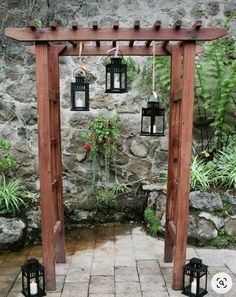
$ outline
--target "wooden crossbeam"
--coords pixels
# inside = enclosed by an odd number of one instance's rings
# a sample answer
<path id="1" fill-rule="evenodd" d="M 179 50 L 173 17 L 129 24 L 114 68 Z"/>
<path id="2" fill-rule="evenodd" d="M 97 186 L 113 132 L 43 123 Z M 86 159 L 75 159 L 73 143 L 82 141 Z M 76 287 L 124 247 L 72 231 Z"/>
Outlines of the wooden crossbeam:
<path id="1" fill-rule="evenodd" d="M 57 29 L 58 25 L 56 21 L 50 21 L 49 24 L 49 26 L 51 29 L 53 31 Z"/>
<path id="2" fill-rule="evenodd" d="M 135 30 L 139 30 L 140 26 L 140 21 L 139 20 L 135 20 L 134 22 L 134 26 L 133 24 Z M 133 40 L 129 42 L 129 46 L 132 47 L 134 44 L 134 40 Z"/>
<path id="3" fill-rule="evenodd" d="M 161 27 L 161 22 L 162 21 L 159 20 L 155 21 L 154 25 L 153 26 L 153 27 L 155 30 L 159 30 Z M 145 46 L 148 47 L 149 47 L 152 41 L 153 40 L 148 40 L 145 42 Z"/>
<path id="4" fill-rule="evenodd" d="M 36 25 L 35 21 L 30 21 L 29 24 L 30 29 L 33 31 L 37 30 L 36 29 Z"/>
<path id="5" fill-rule="evenodd" d="M 196 30 L 199 30 L 200 29 L 202 25 L 202 21 L 200 20 L 196 20 L 193 26 Z"/>
<path id="6" fill-rule="evenodd" d="M 93 21 L 92 25 L 93 29 L 93 30 L 97 30 L 98 29 L 98 25 L 97 21 Z M 96 46 L 99 47 L 100 46 L 100 42 L 98 39 L 96 42 Z"/>
<path id="7" fill-rule="evenodd" d="M 71 25 L 73 30 L 77 30 L 78 26 L 78 22 L 76 20 L 72 20 Z"/>
<path id="8" fill-rule="evenodd" d="M 5 35 L 10 38 L 20 41 L 27 41 L 34 42 L 45 41 L 49 42 L 64 41 L 114 41 L 153 41 L 151 40 L 160 41 L 168 40 L 173 41 L 191 41 L 212 40 L 224 36 L 227 32 L 225 28 L 201 28 L 199 31 L 194 28 L 185 28 L 181 27 L 178 31 L 172 28 L 162 28 L 159 30 L 153 30 L 153 28 L 141 28 L 138 30 L 134 30 L 134 28 L 121 28 L 117 29 L 109 28 L 101 28 L 98 30 L 94 30 L 91 28 L 79 28 L 76 30 L 71 30 L 71 28 L 59 28 L 53 31 L 49 28 L 41 28 L 33 31 L 29 28 L 5 28 Z"/>
<path id="9" fill-rule="evenodd" d="M 131 47 L 127 46 L 120 46 L 120 50 L 121 50 L 123 55 L 126 56 L 152 56 L 153 54 L 152 50 L 153 51 L 152 47 L 140 46 L 135 46 Z M 81 55 L 84 56 L 107 56 L 107 51 L 112 48 L 109 46 L 100 46 L 102 47 L 88 46 L 84 45 L 83 50 Z M 61 46 L 62 48 L 60 55 L 63 56 L 79 56 L 79 49 L 74 47 L 68 46 Z M 161 46 L 156 46 L 155 53 L 156 51 L 156 56 L 160 56 L 171 55 L 172 50 L 172 46 L 173 45 L 169 44 L 166 49 Z M 27 46 L 26 51 L 31 54 L 35 54 L 35 47 L 33 46 Z M 199 46 L 196 46 L 196 54 L 204 52 L 203 51 L 203 47 Z M 176 101 L 180 99 L 181 99 L 179 91 L 181 92 L 181 90 L 176 90 L 176 96 L 174 100 Z"/>
<path id="10" fill-rule="evenodd" d="M 177 22 L 176 20 L 173 26 L 174 29 L 176 30 L 180 30 L 180 29 L 182 25 L 182 21 L 181 20 L 177 20 Z"/>

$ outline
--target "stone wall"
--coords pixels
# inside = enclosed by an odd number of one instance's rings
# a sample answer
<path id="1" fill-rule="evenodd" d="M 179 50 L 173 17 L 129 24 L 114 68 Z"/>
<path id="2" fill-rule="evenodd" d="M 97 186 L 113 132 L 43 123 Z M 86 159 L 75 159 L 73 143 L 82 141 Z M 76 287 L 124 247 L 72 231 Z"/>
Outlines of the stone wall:
<path id="1" fill-rule="evenodd" d="M 60 1 L 2 0 L 0 4 L 0 68 L 0 137 L 13 142 L 13 152 L 17 161 L 17 175 L 22 178 L 27 186 L 32 189 L 39 190 L 38 161 L 38 152 L 37 143 L 38 135 L 36 101 L 35 62 L 34 57 L 24 51 L 25 44 L 20 44 L 6 38 L 3 33 L 4 27 L 24 27 L 29 19 L 40 19 L 45 27 L 49 20 L 56 19 L 62 27 L 70 26 L 69 21 L 74 18 L 78 19 L 80 28 L 90 26 L 93 20 L 97 20 L 100 27 L 110 27 L 112 20 L 117 19 L 121 22 L 119 27 L 132 26 L 135 19 L 139 19 L 143 27 L 152 26 L 156 19 L 160 19 L 164 26 L 170 26 L 176 19 L 181 19 L 184 26 L 191 26 L 195 19 L 202 19 L 204 26 L 215 26 L 231 13 L 236 11 L 236 4 L 234 0 L 226 1 L 166 1 L 162 0 L 152 1 L 118 1 L 112 0 L 86 1 L 82 0 Z M 90 112 L 70 112 L 70 85 L 73 71 L 78 65 L 78 58 L 64 57 L 60 59 L 61 107 L 62 133 L 63 167 L 63 176 L 65 197 L 78 209 L 91 212 L 94 207 L 94 202 L 89 194 L 91 175 L 91 163 L 83 147 L 81 133 L 87 130 L 90 122 L 99 114 L 120 114 L 121 118 L 122 134 L 120 139 L 118 157 L 118 172 L 120 181 L 132 181 L 158 170 L 160 166 L 166 162 L 167 156 L 167 137 L 156 139 L 140 136 L 140 111 L 147 98 L 141 98 L 140 93 L 131 86 L 127 94 L 112 95 L 104 93 L 105 73 L 105 67 L 104 58 L 88 57 L 83 59 L 89 73 L 91 106 Z M 236 37 L 236 21 L 231 21 L 229 31 L 232 37 Z M 136 62 L 142 64 L 146 58 L 135 58 Z"/>

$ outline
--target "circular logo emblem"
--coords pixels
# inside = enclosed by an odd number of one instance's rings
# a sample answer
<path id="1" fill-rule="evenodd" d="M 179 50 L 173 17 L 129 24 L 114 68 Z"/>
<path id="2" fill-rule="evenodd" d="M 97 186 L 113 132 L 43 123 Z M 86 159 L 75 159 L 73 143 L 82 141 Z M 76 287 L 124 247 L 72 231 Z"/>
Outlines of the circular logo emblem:
<path id="1" fill-rule="evenodd" d="M 229 274 L 222 272 L 218 272 L 220 273 L 215 274 L 212 279 L 211 281 L 211 285 L 213 289 L 216 293 L 223 294 L 224 294 L 230 291 L 232 287 L 232 279 Z"/>

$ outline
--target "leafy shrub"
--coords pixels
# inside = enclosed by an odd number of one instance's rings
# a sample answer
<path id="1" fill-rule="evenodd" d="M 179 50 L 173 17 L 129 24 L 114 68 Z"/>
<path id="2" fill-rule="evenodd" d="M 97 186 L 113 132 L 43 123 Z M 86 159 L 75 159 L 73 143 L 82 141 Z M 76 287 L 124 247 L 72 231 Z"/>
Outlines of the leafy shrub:
<path id="1" fill-rule="evenodd" d="M 15 168 L 16 164 L 16 162 L 12 155 L 10 153 L 11 143 L 8 141 L 1 139 L 0 140 L 0 169 L 4 170 L 5 169 L 10 170 Z"/>
<path id="2" fill-rule="evenodd" d="M 19 179 L 7 181 L 6 180 L 5 176 L 2 174 L 0 178 L 0 214 L 14 214 L 18 211 L 19 211 L 21 206 L 25 207 L 27 203 L 23 200 L 25 188 L 22 183 Z"/>
<path id="3" fill-rule="evenodd" d="M 155 213 L 156 212 L 149 208 L 146 208 L 144 212 L 144 219 L 147 225 L 148 231 L 149 232 L 151 236 L 156 237 L 158 232 L 160 228 L 160 223 L 156 218 Z"/>
<path id="4" fill-rule="evenodd" d="M 236 147 L 234 146 L 230 146 L 223 151 L 219 151 L 214 160 L 214 168 L 215 172 L 214 173 L 215 177 L 214 180 L 216 185 L 220 185 L 224 187 L 236 189 Z"/>
<path id="5" fill-rule="evenodd" d="M 201 160 L 198 159 L 196 155 L 192 160 L 191 167 L 191 173 L 190 186 L 191 190 L 204 190 L 209 189 L 212 184 L 212 181 L 213 167 L 209 161 L 209 163 L 205 163 Z"/>

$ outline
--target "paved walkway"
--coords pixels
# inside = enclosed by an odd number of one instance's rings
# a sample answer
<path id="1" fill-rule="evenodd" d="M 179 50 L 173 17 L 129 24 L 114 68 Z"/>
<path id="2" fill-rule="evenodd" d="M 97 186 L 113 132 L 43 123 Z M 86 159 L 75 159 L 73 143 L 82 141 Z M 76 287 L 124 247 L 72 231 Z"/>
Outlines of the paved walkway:
<path id="1" fill-rule="evenodd" d="M 172 264 L 163 263 L 163 255 L 164 247 L 163 240 L 157 240 L 147 235 L 141 226 L 127 225 L 115 225 L 111 226 L 99 226 L 92 229 L 85 229 L 74 232 L 69 232 L 66 242 L 66 246 L 67 264 L 58 264 L 56 268 L 57 276 L 57 290 L 54 292 L 48 292 L 46 296 L 53 297 L 168 297 L 183 296 L 180 291 L 173 291 L 171 288 L 172 272 Z M 0 255 L 0 297 L 22 297 L 21 292 L 21 276 L 19 268 L 28 257 L 36 257 L 41 261 L 42 252 L 40 246 L 36 246 L 32 248 L 26 248 L 19 252 Z M 210 282 L 212 276 L 218 272 L 227 272 L 232 278 L 233 282 L 233 286 L 230 292 L 224 295 L 227 297 L 236 297 L 236 251 L 228 250 L 203 249 L 192 247 L 188 247 L 187 252 L 187 259 L 194 257 L 201 258 L 205 264 L 209 265 L 209 273 L 208 282 L 209 294 L 206 296 L 219 296 L 211 289 Z"/>

